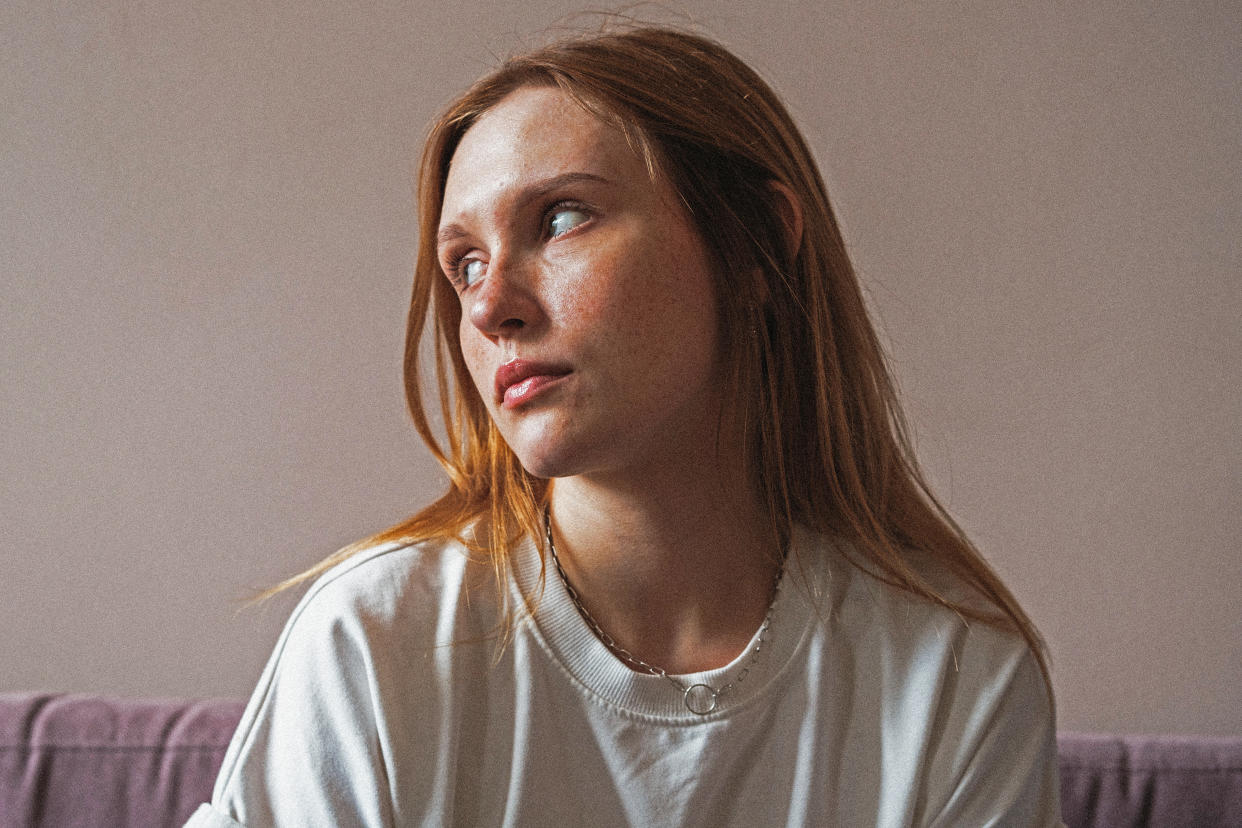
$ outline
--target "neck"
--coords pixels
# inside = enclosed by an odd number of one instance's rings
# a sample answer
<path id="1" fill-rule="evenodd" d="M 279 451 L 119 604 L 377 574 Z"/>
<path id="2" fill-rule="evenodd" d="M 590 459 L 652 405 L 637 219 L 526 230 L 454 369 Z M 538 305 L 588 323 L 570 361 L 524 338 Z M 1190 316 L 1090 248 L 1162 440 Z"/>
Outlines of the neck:
<path id="1" fill-rule="evenodd" d="M 672 673 L 696 672 L 723 666 L 740 654 L 761 624 L 770 603 L 780 555 L 765 509 L 751 490 L 728 483 L 744 479 L 739 470 L 705 475 L 703 465 L 677 465 L 684 470 L 645 475 L 633 484 L 584 476 L 556 480 L 551 498 L 552 531 L 560 563 L 588 613 L 619 645 L 637 658 Z"/>

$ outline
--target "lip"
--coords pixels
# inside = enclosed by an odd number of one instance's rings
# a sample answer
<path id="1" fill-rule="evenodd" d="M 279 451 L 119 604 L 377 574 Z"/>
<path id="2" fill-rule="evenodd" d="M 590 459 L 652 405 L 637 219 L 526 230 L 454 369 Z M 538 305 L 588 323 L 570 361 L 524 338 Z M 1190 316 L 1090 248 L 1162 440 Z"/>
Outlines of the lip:
<path id="1" fill-rule="evenodd" d="M 504 408 L 509 409 L 523 405 L 546 388 L 569 374 L 573 370 L 563 364 L 522 359 L 514 359 L 498 367 L 495 377 L 495 389 L 497 402 Z"/>

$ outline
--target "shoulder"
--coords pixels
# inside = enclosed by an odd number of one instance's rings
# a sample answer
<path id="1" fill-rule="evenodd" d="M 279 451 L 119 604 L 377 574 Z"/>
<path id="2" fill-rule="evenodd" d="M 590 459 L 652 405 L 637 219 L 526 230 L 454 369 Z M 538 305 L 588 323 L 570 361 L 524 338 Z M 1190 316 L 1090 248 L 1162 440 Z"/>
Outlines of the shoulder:
<path id="1" fill-rule="evenodd" d="M 477 626 L 492 625 L 495 589 L 489 585 L 490 569 L 471 559 L 462 545 L 449 541 L 434 540 L 411 544 L 385 544 L 361 551 L 330 568 L 313 582 L 292 611 L 278 639 L 252 699 L 252 709 L 282 694 L 308 696 L 319 691 L 341 693 L 349 687 L 355 694 L 367 695 L 394 656 L 428 652 Z"/>
<path id="2" fill-rule="evenodd" d="M 855 641 L 878 656 L 892 661 L 909 662 L 912 668 L 945 659 L 955 674 L 967 673 L 998 677 L 1027 661 L 1037 664 L 1025 640 L 1015 630 L 970 618 L 965 614 L 887 582 L 863 567 L 861 554 L 845 540 L 821 539 L 816 552 L 826 572 L 824 594 L 830 623 L 845 641 Z M 991 609 L 974 591 L 937 566 L 928 556 L 910 555 L 909 562 L 932 587 L 950 603 L 979 610 Z"/>
<path id="3" fill-rule="evenodd" d="M 494 591 L 490 568 L 470 557 L 460 544 L 445 540 L 431 540 L 413 544 L 384 544 L 359 552 L 334 566 L 313 582 L 291 614 L 280 643 L 286 646 L 301 639 L 324 642 L 324 633 L 348 634 L 366 639 L 395 636 L 434 643 L 431 637 L 444 613 L 456 615 L 463 604 L 472 607 L 476 614 L 485 610 Z"/>
<path id="4" fill-rule="evenodd" d="M 975 720 L 1000 705 L 1019 699 L 1036 726 L 1052 723 L 1051 698 L 1034 652 L 1016 629 L 970 618 L 963 613 L 886 582 L 852 562 L 860 556 L 841 552 L 841 544 L 831 544 L 824 558 L 829 571 L 829 625 L 837 645 L 848 650 L 888 707 L 888 715 L 899 711 L 922 721 L 938 721 L 952 732 L 963 732 L 968 720 Z M 937 571 L 934 560 L 912 556 L 911 563 L 948 602 L 983 610 L 976 594 L 945 572 Z"/>
<path id="5" fill-rule="evenodd" d="M 1033 651 L 1016 631 L 967 618 L 946 607 L 886 583 L 847 561 L 847 556 L 827 551 L 828 646 L 837 647 L 861 715 L 879 723 L 884 754 L 899 758 L 894 769 L 908 790 L 921 790 L 927 813 L 940 815 L 932 824 L 985 824 L 998 813 L 1010 819 L 1025 815 L 1021 824 L 1056 824 L 1057 785 L 1054 711 L 1050 693 Z M 927 575 L 946 599 L 970 604 L 969 592 L 934 572 Z"/>
<path id="6" fill-rule="evenodd" d="M 357 814 L 367 814 L 366 824 L 390 824 L 384 792 L 393 718 L 411 698 L 434 710 L 437 677 L 436 660 L 456 648 L 445 646 L 492 629 L 495 615 L 489 568 L 471 560 L 459 543 L 433 541 L 410 545 L 385 545 L 359 552 L 328 570 L 307 590 L 288 620 L 254 692 L 226 754 L 212 801 L 217 810 L 244 824 L 338 824 L 355 821 Z"/>
<path id="7" fill-rule="evenodd" d="M 391 612 L 394 604 L 411 595 L 435 595 L 447 584 L 458 584 L 472 567 L 472 563 L 464 548 L 456 542 L 436 539 L 410 544 L 394 543 L 382 544 L 360 551 L 332 567 L 317 578 L 307 590 L 298 608 L 303 610 L 313 606 L 338 606 L 376 612 Z"/>

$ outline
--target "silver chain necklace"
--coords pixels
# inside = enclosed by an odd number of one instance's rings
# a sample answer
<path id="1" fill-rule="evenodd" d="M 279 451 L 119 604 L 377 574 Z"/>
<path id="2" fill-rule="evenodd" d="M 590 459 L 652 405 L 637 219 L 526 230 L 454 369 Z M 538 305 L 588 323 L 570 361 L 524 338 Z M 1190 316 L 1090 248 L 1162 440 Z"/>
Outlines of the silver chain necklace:
<path id="1" fill-rule="evenodd" d="M 748 676 L 758 657 L 766 639 L 784 571 L 785 559 L 783 554 L 773 583 L 771 599 L 748 660 L 733 679 L 716 689 L 704 683 L 685 685 L 665 670 L 640 659 L 623 647 L 603 629 L 583 604 L 578 593 L 570 582 L 559 560 L 554 543 L 550 519 L 550 508 L 544 508 L 544 528 L 549 551 L 560 579 L 579 614 L 597 638 L 612 652 L 635 671 L 667 679 L 682 695 L 683 702 L 689 711 L 700 716 L 706 716 L 718 708 L 720 697 L 732 690 Z"/>

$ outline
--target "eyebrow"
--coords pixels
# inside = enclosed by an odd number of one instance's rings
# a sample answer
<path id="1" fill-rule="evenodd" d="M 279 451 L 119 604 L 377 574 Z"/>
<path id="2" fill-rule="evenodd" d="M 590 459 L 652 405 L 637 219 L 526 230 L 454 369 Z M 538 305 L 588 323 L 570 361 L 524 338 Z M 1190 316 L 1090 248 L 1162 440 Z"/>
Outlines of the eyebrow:
<path id="1" fill-rule="evenodd" d="M 596 174 L 584 172 L 569 172 L 537 182 L 519 192 L 515 205 L 519 210 L 526 207 L 530 202 L 538 200 L 550 193 L 569 185 L 584 182 L 610 184 L 609 180 Z M 441 227 L 437 234 L 437 245 L 440 246 L 470 234 L 461 225 L 454 222 Z"/>

